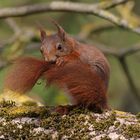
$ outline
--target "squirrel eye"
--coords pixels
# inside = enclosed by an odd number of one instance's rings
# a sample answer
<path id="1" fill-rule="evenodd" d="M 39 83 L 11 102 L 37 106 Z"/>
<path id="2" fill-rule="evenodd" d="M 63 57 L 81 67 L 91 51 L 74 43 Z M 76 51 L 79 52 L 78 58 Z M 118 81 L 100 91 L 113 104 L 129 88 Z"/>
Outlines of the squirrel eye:
<path id="1" fill-rule="evenodd" d="M 58 49 L 56 50 L 62 50 L 62 45 L 61 44 L 57 44 L 56 48 Z"/>

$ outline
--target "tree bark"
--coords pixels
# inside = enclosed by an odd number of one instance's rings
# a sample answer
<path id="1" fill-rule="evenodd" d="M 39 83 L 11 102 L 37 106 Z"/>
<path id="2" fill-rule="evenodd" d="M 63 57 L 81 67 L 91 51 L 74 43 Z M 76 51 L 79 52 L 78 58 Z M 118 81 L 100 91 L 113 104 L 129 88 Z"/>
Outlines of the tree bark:
<path id="1" fill-rule="evenodd" d="M 115 140 L 117 139 L 126 140 L 130 139 L 135 140 L 140 138 L 140 114 L 134 115 L 129 113 L 111 110 L 112 111 L 107 111 L 101 114 L 91 112 L 85 109 L 76 108 L 70 111 L 69 115 L 64 115 L 62 116 L 53 111 L 52 107 L 41 106 L 41 107 L 33 105 L 34 104 L 27 103 L 22 106 L 18 107 L 12 102 L 5 101 L 0 104 L 0 139 L 8 139 L 12 140 L 19 139 L 37 139 L 42 140 L 46 139 L 55 140 L 61 139 L 62 140 L 74 139 L 77 140 L 81 139 L 88 140 L 112 139 Z"/>

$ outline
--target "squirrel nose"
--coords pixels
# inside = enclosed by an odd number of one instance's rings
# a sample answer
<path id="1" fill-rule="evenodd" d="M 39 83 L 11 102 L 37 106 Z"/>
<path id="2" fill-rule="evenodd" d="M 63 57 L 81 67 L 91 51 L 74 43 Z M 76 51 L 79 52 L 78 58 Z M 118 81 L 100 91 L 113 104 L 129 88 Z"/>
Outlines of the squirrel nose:
<path id="1" fill-rule="evenodd" d="M 48 61 L 53 64 L 56 62 L 52 60 Z"/>
<path id="2" fill-rule="evenodd" d="M 55 63 L 57 58 L 56 56 L 46 56 L 45 59 L 45 61 L 52 63 Z"/>
<path id="3" fill-rule="evenodd" d="M 57 57 L 55 56 L 53 56 L 49 58 L 49 62 L 54 63 L 56 62 Z"/>

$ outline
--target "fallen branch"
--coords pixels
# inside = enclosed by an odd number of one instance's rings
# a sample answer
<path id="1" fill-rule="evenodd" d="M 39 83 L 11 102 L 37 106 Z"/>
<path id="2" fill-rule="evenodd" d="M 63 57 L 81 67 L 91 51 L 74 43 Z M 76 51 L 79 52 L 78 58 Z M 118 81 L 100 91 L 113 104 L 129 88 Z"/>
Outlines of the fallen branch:
<path id="1" fill-rule="evenodd" d="M 52 107 L 41 106 L 41 107 L 30 105 L 26 103 L 26 105 L 18 107 L 13 103 L 7 102 L 5 100 L 4 104 L 0 103 L 0 138 L 3 139 L 48 139 L 55 140 L 60 139 L 64 140 L 71 139 L 98 139 L 98 140 L 103 139 L 121 139 L 125 140 L 132 139 L 138 139 L 140 135 L 140 124 L 139 119 L 140 115 L 133 115 L 129 113 L 117 111 L 108 111 L 101 114 L 91 112 L 85 109 L 77 108 L 73 108 L 68 115 L 64 115 L 62 116 L 53 111 Z"/>

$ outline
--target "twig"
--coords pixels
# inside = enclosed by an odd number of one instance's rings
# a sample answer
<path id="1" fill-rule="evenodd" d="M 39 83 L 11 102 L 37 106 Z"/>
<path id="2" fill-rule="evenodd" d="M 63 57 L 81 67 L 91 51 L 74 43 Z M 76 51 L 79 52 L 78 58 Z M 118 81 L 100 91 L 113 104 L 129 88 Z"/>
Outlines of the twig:
<path id="1" fill-rule="evenodd" d="M 140 104 L 140 96 L 138 91 L 135 85 L 130 73 L 129 70 L 128 66 L 126 62 L 126 58 L 125 57 L 121 57 L 120 56 L 119 61 L 123 69 L 124 73 L 125 74 L 128 81 L 129 87 L 131 88 L 131 92 L 132 91 L 136 101 Z"/>
<path id="2" fill-rule="evenodd" d="M 9 62 L 5 61 L 0 61 L 0 71 L 4 69 L 6 66 L 10 64 Z"/>
<path id="3" fill-rule="evenodd" d="M 125 56 L 132 55 L 132 54 L 137 52 L 140 51 L 140 44 L 137 44 L 129 48 L 124 48 L 120 49 L 119 54 L 120 57 Z"/>
<path id="4" fill-rule="evenodd" d="M 97 45 L 99 48 L 100 49 L 105 53 L 109 55 L 112 55 L 118 58 L 124 57 L 128 57 L 126 56 L 131 55 L 139 51 L 140 51 L 140 44 L 138 44 L 133 46 L 132 46 L 128 48 L 124 48 L 116 49 L 106 47 L 103 45 Z"/>
<path id="5" fill-rule="evenodd" d="M 8 39 L 4 40 L 0 42 L 0 51 L 5 45 L 9 44 L 12 44 L 13 42 L 17 40 L 17 39 L 20 35 L 21 33 L 21 29 L 17 24 L 14 19 L 10 18 L 8 18 L 4 20 L 6 21 L 6 22 L 10 27 L 13 31 L 14 32 L 12 36 Z"/>
<path id="6" fill-rule="evenodd" d="M 15 34 L 17 34 L 22 30 L 20 28 L 15 21 L 11 18 L 7 18 L 6 20 L 5 18 L 6 23 L 11 27 Z"/>
<path id="7" fill-rule="evenodd" d="M 131 55 L 139 51 L 140 51 L 140 44 L 136 44 L 128 48 L 123 48 L 117 49 L 113 47 L 107 47 L 104 45 L 100 43 L 94 42 L 94 43 L 90 40 L 86 38 L 81 38 L 81 36 L 78 36 L 74 38 L 76 38 L 76 39 L 82 42 L 87 43 L 88 43 L 97 47 L 104 53 L 108 55 L 110 55 L 114 56 L 118 58 L 123 57 L 127 57 L 125 56 Z"/>
<path id="8" fill-rule="evenodd" d="M 97 5 L 100 5 L 98 7 L 102 9 L 109 9 L 115 7 L 115 6 L 123 4 L 129 1 L 133 1 L 131 0 L 114 0 L 110 1 L 103 1 Z"/>
<path id="9" fill-rule="evenodd" d="M 96 26 L 91 32 L 91 34 L 94 33 L 92 34 L 97 33 L 102 33 L 102 32 L 111 30 L 115 29 L 115 26 L 112 24 L 105 24 L 105 23 L 99 26 Z"/>

